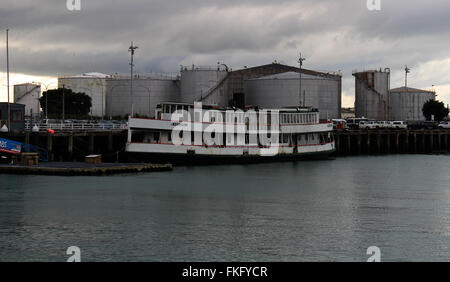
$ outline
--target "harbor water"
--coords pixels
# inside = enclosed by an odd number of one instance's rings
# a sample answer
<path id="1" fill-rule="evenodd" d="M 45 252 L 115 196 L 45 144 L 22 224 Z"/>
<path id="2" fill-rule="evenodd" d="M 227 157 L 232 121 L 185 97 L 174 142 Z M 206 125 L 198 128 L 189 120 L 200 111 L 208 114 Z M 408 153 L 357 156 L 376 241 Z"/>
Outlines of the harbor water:
<path id="1" fill-rule="evenodd" d="M 82 261 L 364 261 L 370 256 L 366 254 L 367 247 L 376 246 L 381 250 L 381 261 L 450 261 L 450 156 L 436 155 L 393 155 L 389 156 L 352 157 L 321 161 L 199 167 L 176 167 L 170 172 L 147 173 L 101 177 L 67 177 L 0 175 L 0 261 L 67 261 L 67 247 L 76 246 L 80 248 Z"/>

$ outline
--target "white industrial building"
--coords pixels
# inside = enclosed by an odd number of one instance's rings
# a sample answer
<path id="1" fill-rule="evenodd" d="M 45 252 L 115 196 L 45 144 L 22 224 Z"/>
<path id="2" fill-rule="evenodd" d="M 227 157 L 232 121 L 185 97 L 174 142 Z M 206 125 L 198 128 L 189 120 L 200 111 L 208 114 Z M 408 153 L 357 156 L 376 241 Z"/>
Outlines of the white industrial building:
<path id="1" fill-rule="evenodd" d="M 356 117 L 363 117 L 375 120 L 389 120 L 389 95 L 390 71 L 388 68 L 384 70 L 373 70 L 358 72 L 354 72 L 353 75 L 355 78 L 355 113 Z"/>
<path id="2" fill-rule="evenodd" d="M 58 78 L 58 88 L 63 88 L 71 89 L 73 92 L 84 93 L 91 98 L 92 105 L 90 115 L 92 116 L 101 117 L 105 116 L 106 108 L 106 95 L 105 97 L 106 79 L 111 76 L 101 73 L 92 72 L 78 75 L 61 77 Z"/>
<path id="3" fill-rule="evenodd" d="M 14 103 L 21 104 L 25 105 L 25 116 L 34 117 L 39 116 L 41 108 L 40 109 L 39 99 L 41 95 L 41 85 L 34 83 L 26 83 L 14 85 Z"/>
<path id="4" fill-rule="evenodd" d="M 247 105 L 253 105 L 265 108 L 278 108 L 298 106 L 310 106 L 319 109 L 321 119 L 341 118 L 341 82 L 340 77 L 332 76 L 325 76 L 306 74 L 301 74 L 301 84 L 299 72 L 286 72 L 257 78 L 244 80 L 244 92 Z M 300 86 L 302 90 L 300 93 Z"/>
<path id="5" fill-rule="evenodd" d="M 299 99 L 299 68 L 275 63 L 232 71 L 225 64 L 208 67 L 202 66 L 181 66 L 180 76 L 169 76 L 160 74 L 138 75 L 133 76 L 133 91 L 131 96 L 131 85 L 130 76 L 110 75 L 95 73 L 89 73 L 77 76 L 58 78 L 59 87 L 63 86 L 77 92 L 83 92 L 93 98 L 92 116 L 117 117 L 123 117 L 132 113 L 140 116 L 153 117 L 157 104 L 164 102 L 175 102 L 192 103 L 196 101 L 206 104 L 224 107 L 234 106 L 242 108 L 248 105 L 270 108 L 277 107 L 297 107 L 303 105 L 317 107 L 321 113 L 321 118 L 340 118 L 341 110 L 341 84 L 342 78 L 340 74 L 323 73 L 302 69 L 302 89 L 304 93 L 304 104 Z"/>
<path id="6" fill-rule="evenodd" d="M 406 87 L 401 87 L 390 90 L 390 116 L 392 120 L 415 121 L 420 121 L 427 120 L 423 114 L 422 110 L 425 103 L 430 100 L 435 100 L 436 96 L 436 92 Z"/>

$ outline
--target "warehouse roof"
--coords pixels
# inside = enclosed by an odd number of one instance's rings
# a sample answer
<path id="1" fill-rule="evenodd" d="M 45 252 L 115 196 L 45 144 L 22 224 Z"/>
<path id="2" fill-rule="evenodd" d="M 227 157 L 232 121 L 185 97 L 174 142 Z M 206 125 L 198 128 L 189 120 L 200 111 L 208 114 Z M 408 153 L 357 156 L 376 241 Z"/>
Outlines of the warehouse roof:
<path id="1" fill-rule="evenodd" d="M 28 82 L 26 83 L 14 84 L 14 86 L 40 86 L 40 83 L 38 83 L 30 82 L 32 83 Z"/>
<path id="2" fill-rule="evenodd" d="M 264 72 L 268 73 L 270 72 L 274 73 L 287 72 L 299 72 L 300 70 L 298 67 L 295 67 L 278 63 L 269 64 L 253 67 L 236 70 L 231 71 L 231 74 L 247 74 L 255 72 L 255 71 L 260 73 Z M 308 74 L 316 76 L 322 76 L 332 78 L 341 78 L 342 76 L 340 72 L 319 72 L 303 68 L 301 69 L 302 74 Z"/>
<path id="3" fill-rule="evenodd" d="M 406 87 L 398 87 L 400 88 L 391 89 L 390 92 L 401 92 L 422 93 L 435 93 L 434 91 L 424 90 L 414 88 Z"/>
<path id="4" fill-rule="evenodd" d="M 97 72 L 88 72 L 90 73 L 86 73 L 70 76 L 63 76 L 59 78 L 106 78 L 111 76 L 109 75 Z"/>
<path id="5" fill-rule="evenodd" d="M 277 74 L 271 75 L 269 75 L 257 78 L 251 79 L 247 79 L 250 80 L 271 80 L 275 79 L 286 80 L 299 80 L 299 73 L 297 72 L 286 72 Z M 302 79 L 319 79 L 326 80 L 327 78 L 328 77 L 319 76 L 315 75 L 305 74 L 302 73 Z"/>

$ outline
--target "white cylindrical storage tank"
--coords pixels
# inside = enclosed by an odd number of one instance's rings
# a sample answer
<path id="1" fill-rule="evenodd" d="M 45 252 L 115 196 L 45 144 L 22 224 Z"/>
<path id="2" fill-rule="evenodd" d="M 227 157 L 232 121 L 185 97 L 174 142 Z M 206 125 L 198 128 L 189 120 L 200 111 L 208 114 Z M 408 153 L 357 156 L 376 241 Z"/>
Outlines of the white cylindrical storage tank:
<path id="1" fill-rule="evenodd" d="M 90 114 L 91 116 L 100 117 L 104 116 L 106 107 L 105 94 L 105 81 L 108 75 L 100 73 L 87 73 L 73 76 L 61 77 L 58 78 L 58 87 L 61 88 L 64 86 L 64 88 L 70 89 L 74 92 L 79 93 L 84 93 L 90 97 L 92 105 L 91 107 Z"/>
<path id="2" fill-rule="evenodd" d="M 266 76 L 260 78 L 244 80 L 245 101 L 247 105 L 251 105 L 266 108 L 298 107 L 299 105 L 310 106 L 319 109 L 321 119 L 325 119 L 340 118 L 341 106 L 341 76 L 335 76 L 331 77 L 323 76 L 318 76 L 307 74 L 302 74 L 301 84 L 302 94 L 299 93 L 300 83 L 300 77 L 298 72 L 287 72 L 278 74 Z"/>
<path id="3" fill-rule="evenodd" d="M 33 116 L 35 117 L 39 115 L 40 111 L 40 104 L 39 99 L 41 95 L 41 88 L 40 84 L 29 83 L 20 84 L 14 85 L 14 103 L 23 104 L 25 105 L 25 116 Z"/>
<path id="4" fill-rule="evenodd" d="M 390 72 L 387 68 L 385 71 L 377 70 L 358 72 L 352 73 L 355 77 L 355 113 L 356 117 L 364 117 L 376 120 L 386 120 L 391 118 L 388 115 L 389 102 L 388 99 L 389 94 Z"/>
<path id="5" fill-rule="evenodd" d="M 390 115 L 393 120 L 408 121 L 422 121 L 426 119 L 423 115 L 422 109 L 425 103 L 430 100 L 435 100 L 436 96 L 436 92 L 417 89 L 412 88 L 400 87 L 401 88 L 392 89 L 390 93 Z"/>
<path id="6" fill-rule="evenodd" d="M 131 114 L 131 106 L 133 102 L 134 114 L 143 117 L 154 117 L 156 105 L 162 102 L 175 102 L 179 100 L 179 82 L 177 77 L 162 76 L 160 77 L 147 78 L 137 77 L 133 78 L 133 97 L 131 97 L 131 90 L 129 77 L 107 79 L 106 96 L 107 103 L 106 115 L 109 117 L 119 116 L 124 117 Z"/>
<path id="7" fill-rule="evenodd" d="M 220 91 L 221 87 L 216 88 L 221 85 L 225 85 L 224 81 L 228 74 L 227 70 L 217 67 L 208 67 L 193 66 L 189 67 L 181 67 L 181 91 L 180 102 L 185 103 L 192 103 L 195 101 L 202 101 L 206 98 L 210 104 L 220 104 L 227 103 L 225 95 L 226 91 Z M 211 96 L 218 96 L 212 99 Z"/>

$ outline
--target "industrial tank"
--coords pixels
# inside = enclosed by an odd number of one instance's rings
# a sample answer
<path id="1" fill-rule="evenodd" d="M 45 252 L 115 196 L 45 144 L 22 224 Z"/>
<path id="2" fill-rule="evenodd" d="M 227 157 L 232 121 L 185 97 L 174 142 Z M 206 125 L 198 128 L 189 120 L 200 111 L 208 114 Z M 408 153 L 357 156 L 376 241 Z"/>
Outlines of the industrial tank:
<path id="1" fill-rule="evenodd" d="M 430 100 L 435 100 L 436 92 L 406 87 L 399 87 L 401 88 L 392 89 L 390 93 L 390 103 L 391 107 L 390 111 L 390 115 L 393 120 L 412 121 L 422 121 L 426 119 L 423 115 L 422 108 L 425 103 Z"/>
<path id="2" fill-rule="evenodd" d="M 353 75 L 355 78 L 355 113 L 356 117 L 363 117 L 376 120 L 386 120 L 390 119 L 389 114 L 389 97 L 390 71 L 388 68 L 384 70 L 373 70 L 358 72 L 354 72 Z"/>
<path id="3" fill-rule="evenodd" d="M 100 117 L 104 116 L 105 112 L 105 106 L 106 102 L 105 91 L 106 84 L 105 81 L 108 75 L 100 73 L 86 73 L 78 75 L 70 76 L 58 77 L 58 87 L 61 88 L 71 89 L 74 92 L 80 93 L 84 93 L 90 97 L 92 105 L 91 107 L 90 114 L 92 116 Z"/>
<path id="4" fill-rule="evenodd" d="M 226 92 L 227 83 L 225 83 L 228 74 L 227 70 L 219 66 L 215 67 L 205 67 L 193 65 L 189 67 L 185 66 L 181 66 L 181 91 L 180 102 L 187 103 L 192 103 L 195 101 L 201 101 L 206 104 L 214 104 L 222 106 L 227 106 L 228 102 L 228 97 L 226 96 L 227 90 Z"/>
<path id="5" fill-rule="evenodd" d="M 40 112 L 40 104 L 39 99 L 41 95 L 41 88 L 40 84 L 29 83 L 20 84 L 14 85 L 14 103 L 16 103 L 25 105 L 25 116 L 38 116 Z"/>
<path id="6" fill-rule="evenodd" d="M 131 95 L 130 78 L 125 76 L 121 77 L 117 76 L 106 80 L 106 113 L 107 117 L 131 115 L 131 106 L 133 103 L 133 108 L 134 114 L 141 116 L 154 117 L 156 105 L 162 102 L 175 102 L 179 100 L 179 95 L 180 91 L 179 86 L 179 81 L 177 77 L 161 75 L 153 75 L 148 77 L 140 76 L 135 76 L 133 79 L 133 98 Z"/>
<path id="7" fill-rule="evenodd" d="M 305 74 L 301 75 L 301 83 L 302 95 L 299 91 L 300 85 L 300 76 L 298 72 L 286 72 L 278 74 L 266 76 L 254 79 L 248 79 L 244 81 L 244 85 L 245 101 L 247 105 L 252 105 L 267 108 L 297 107 L 301 105 L 314 107 L 319 109 L 321 119 L 325 119 L 340 118 L 341 112 L 341 76 L 324 76 Z"/>

